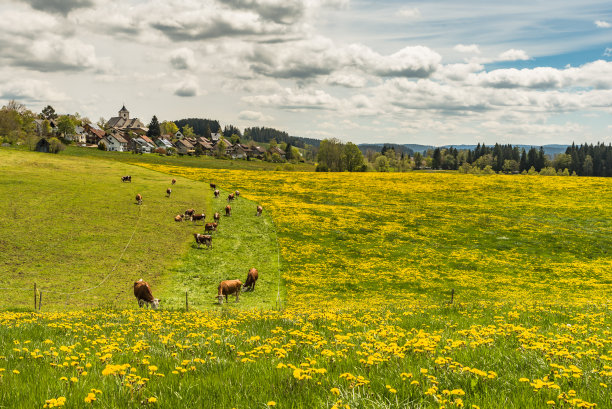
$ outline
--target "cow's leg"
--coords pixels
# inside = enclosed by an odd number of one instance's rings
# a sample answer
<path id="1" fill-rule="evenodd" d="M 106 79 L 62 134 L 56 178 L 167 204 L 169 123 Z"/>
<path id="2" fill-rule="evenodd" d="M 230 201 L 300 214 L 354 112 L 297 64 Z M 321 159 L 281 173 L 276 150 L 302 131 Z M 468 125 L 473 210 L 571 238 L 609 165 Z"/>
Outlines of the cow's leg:
<path id="1" fill-rule="evenodd" d="M 240 302 L 239 301 L 239 297 L 241 290 L 240 292 L 240 288 L 237 292 L 236 290 L 236 303 Z"/>

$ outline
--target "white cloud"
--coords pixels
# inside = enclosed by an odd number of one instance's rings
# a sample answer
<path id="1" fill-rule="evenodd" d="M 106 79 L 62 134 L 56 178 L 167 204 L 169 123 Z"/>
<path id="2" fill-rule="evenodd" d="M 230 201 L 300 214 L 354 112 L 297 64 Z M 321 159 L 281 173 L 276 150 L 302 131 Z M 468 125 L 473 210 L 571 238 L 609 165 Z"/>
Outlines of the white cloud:
<path id="1" fill-rule="evenodd" d="M 453 49 L 458 52 L 463 53 L 467 53 L 480 54 L 481 52 L 478 45 L 474 44 L 466 45 L 461 44 L 457 44 Z"/>
<path id="2" fill-rule="evenodd" d="M 415 7 L 404 7 L 400 9 L 399 9 L 397 13 L 398 16 L 410 19 L 416 19 L 421 18 L 421 13 L 419 9 Z"/>
<path id="3" fill-rule="evenodd" d="M 273 117 L 266 115 L 262 114 L 261 112 L 257 111 L 244 110 L 239 113 L 238 118 L 247 121 L 251 121 L 260 122 L 269 121 L 273 119 Z"/>
<path id="4" fill-rule="evenodd" d="M 31 102 L 45 101 L 46 102 L 56 102 L 68 100 L 68 96 L 62 92 L 57 91 L 49 82 L 33 79 L 15 79 L 4 82 L 0 81 L 0 99 L 10 100 L 12 99 Z"/>
<path id="5" fill-rule="evenodd" d="M 287 88 L 282 91 L 284 92 L 268 95 L 246 96 L 241 99 L 248 104 L 272 107 L 282 109 L 296 111 L 294 110 L 317 109 L 336 110 L 339 104 L 338 100 L 322 90 L 306 89 L 301 89 L 295 90 Z"/>
<path id="6" fill-rule="evenodd" d="M 612 56 L 612 48 L 606 48 L 603 54 L 605 56 Z"/>
<path id="7" fill-rule="evenodd" d="M 181 70 L 193 70 L 196 66 L 196 62 L 193 50 L 189 48 L 183 47 L 170 52 L 170 62 L 172 66 L 176 69 Z"/>
<path id="8" fill-rule="evenodd" d="M 174 85 L 173 90 L 174 88 L 174 95 L 181 97 L 194 97 L 200 95 L 199 84 L 199 80 L 195 77 L 191 76 L 184 79 L 178 83 Z"/>
<path id="9" fill-rule="evenodd" d="M 599 28 L 608 28 L 612 27 L 612 24 L 606 21 L 601 20 L 597 20 L 593 23 Z"/>
<path id="10" fill-rule="evenodd" d="M 502 53 L 498 56 L 497 61 L 510 61 L 525 60 L 529 60 L 530 58 L 524 50 L 512 49 L 511 49 Z"/>

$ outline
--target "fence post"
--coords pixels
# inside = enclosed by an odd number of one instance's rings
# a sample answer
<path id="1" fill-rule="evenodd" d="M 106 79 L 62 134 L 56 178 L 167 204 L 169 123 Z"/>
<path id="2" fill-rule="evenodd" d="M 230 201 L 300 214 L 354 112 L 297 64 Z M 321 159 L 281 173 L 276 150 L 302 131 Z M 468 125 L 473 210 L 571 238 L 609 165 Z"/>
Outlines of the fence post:
<path id="1" fill-rule="evenodd" d="M 453 304 L 454 294 L 455 291 L 454 288 L 451 291 L 451 299 L 450 304 Z"/>
<path id="2" fill-rule="evenodd" d="M 38 310 L 37 309 L 37 287 L 35 282 L 34 284 L 34 311 Z"/>
<path id="3" fill-rule="evenodd" d="M 188 296 L 188 291 L 185 291 L 185 297 L 186 305 L 186 309 L 187 313 L 189 311 Z"/>
<path id="4" fill-rule="evenodd" d="M 41 310 L 42 300 L 42 291 L 40 291 L 39 294 L 39 299 L 38 308 L 39 312 Z"/>

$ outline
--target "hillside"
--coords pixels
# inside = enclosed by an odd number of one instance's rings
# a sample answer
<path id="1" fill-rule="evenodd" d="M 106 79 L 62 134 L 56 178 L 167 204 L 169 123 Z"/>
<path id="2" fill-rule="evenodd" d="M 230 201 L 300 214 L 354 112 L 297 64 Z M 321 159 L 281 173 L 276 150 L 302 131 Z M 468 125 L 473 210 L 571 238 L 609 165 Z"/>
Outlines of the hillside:
<path id="1" fill-rule="evenodd" d="M 267 215 L 259 220 L 253 217 L 256 205 L 243 199 L 234 205 L 234 217 L 222 219 L 219 231 L 215 236 L 213 251 L 195 249 L 192 232 L 203 232 L 203 226 L 193 226 L 191 222 L 177 223 L 172 219 L 189 207 L 205 213 L 212 219 L 212 212 L 223 210 L 224 199 L 214 201 L 209 186 L 177 176 L 177 185 L 171 186 L 169 175 L 114 161 L 79 158 L 0 149 L 0 170 L 2 174 L 3 194 L 0 203 L 0 250 L 3 256 L 0 262 L 0 287 L 10 296 L 0 299 L 1 308 L 31 307 L 34 282 L 43 294 L 44 310 L 53 310 L 103 306 L 132 307 L 136 304 L 132 291 L 133 281 L 143 278 L 153 286 L 155 295 L 164 299 L 166 308 L 184 307 L 185 291 L 191 292 L 192 303 L 201 308 L 212 307 L 217 284 L 223 278 L 245 278 L 249 268 L 255 266 L 275 277 L 262 281 L 260 297 L 251 298 L 245 305 L 268 306 L 277 301 L 278 273 L 276 241 L 272 223 Z M 135 204 L 136 192 L 144 196 L 142 207 Z M 128 174 L 132 176 L 132 183 L 122 183 L 120 177 Z M 258 238 L 258 252 L 252 249 L 255 234 Z M 164 191 L 172 186 L 172 194 L 168 199 Z"/>

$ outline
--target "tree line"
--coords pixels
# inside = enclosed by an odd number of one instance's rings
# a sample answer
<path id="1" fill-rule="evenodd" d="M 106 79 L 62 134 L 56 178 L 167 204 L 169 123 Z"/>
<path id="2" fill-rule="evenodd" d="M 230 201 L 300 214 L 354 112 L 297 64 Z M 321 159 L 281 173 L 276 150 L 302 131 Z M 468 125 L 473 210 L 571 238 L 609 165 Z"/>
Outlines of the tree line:
<path id="1" fill-rule="evenodd" d="M 306 145 L 310 145 L 317 148 L 322 141 L 316 139 L 293 136 L 291 136 L 286 132 L 272 128 L 262 127 L 251 127 L 244 130 L 244 134 L 245 138 L 258 142 L 268 143 L 272 140 L 274 140 L 278 143 L 288 143 L 299 148 L 306 148 Z"/>

